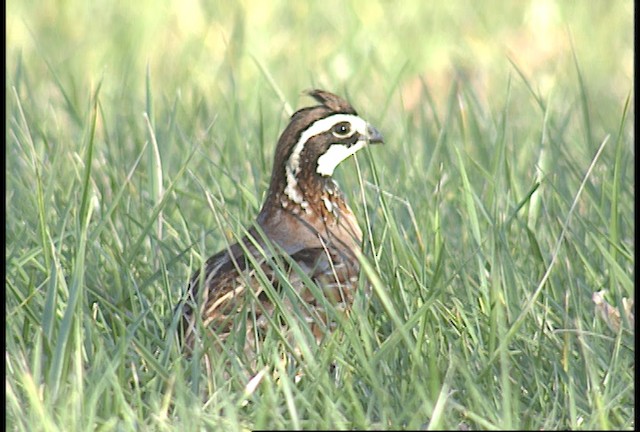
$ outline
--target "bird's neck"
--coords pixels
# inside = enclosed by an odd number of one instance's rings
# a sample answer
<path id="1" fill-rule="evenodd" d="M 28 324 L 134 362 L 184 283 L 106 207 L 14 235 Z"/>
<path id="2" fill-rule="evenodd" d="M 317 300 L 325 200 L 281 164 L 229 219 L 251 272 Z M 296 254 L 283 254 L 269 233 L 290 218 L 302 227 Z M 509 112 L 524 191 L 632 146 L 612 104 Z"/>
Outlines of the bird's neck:
<path id="1" fill-rule="evenodd" d="M 354 214 L 345 201 L 342 193 L 336 182 L 329 177 L 322 177 L 317 181 L 313 182 L 307 181 L 299 182 L 295 191 L 285 189 L 288 185 L 284 181 L 278 189 L 270 188 L 267 198 L 257 219 L 258 224 L 267 232 L 272 234 L 277 233 L 274 238 L 287 238 L 284 231 L 298 227 L 296 232 L 305 237 L 306 244 L 312 244 L 316 242 L 318 247 L 323 247 L 323 242 L 334 242 L 330 239 L 337 239 L 350 249 L 359 248 L 362 238 L 362 234 Z M 289 249 L 288 245 L 282 245 L 285 249 Z"/>
<path id="2" fill-rule="evenodd" d="M 333 223 L 342 211 L 350 211 L 344 200 L 342 192 L 336 182 L 330 177 L 320 176 L 314 173 L 304 176 L 301 172 L 297 178 L 290 177 L 270 186 L 268 194 L 262 212 L 278 209 L 305 217 L 320 217 L 324 222 Z"/>

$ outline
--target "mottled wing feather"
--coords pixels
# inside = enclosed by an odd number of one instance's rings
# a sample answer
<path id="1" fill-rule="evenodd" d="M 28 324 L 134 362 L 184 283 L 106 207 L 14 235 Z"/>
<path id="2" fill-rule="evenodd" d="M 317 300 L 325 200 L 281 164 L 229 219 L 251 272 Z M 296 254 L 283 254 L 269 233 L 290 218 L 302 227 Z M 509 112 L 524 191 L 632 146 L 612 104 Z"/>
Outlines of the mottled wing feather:
<path id="1" fill-rule="evenodd" d="M 252 309 L 255 314 L 246 324 L 247 340 L 251 346 L 254 332 L 264 330 L 269 320 L 263 315 L 263 311 L 271 316 L 274 310 L 274 306 L 264 291 L 264 287 L 257 276 L 256 268 L 243 253 L 243 248 L 237 243 L 228 249 L 219 253 L 208 260 L 204 270 L 205 280 L 201 287 L 199 272 L 193 276 L 189 289 L 189 297 L 184 307 L 184 335 L 185 344 L 189 349 L 193 346 L 196 330 L 196 317 L 192 311 L 199 309 L 204 328 L 209 328 L 222 339 L 226 338 L 234 328 L 234 320 L 245 315 L 247 310 L 256 305 L 250 302 L 254 299 L 259 299 L 261 306 Z M 271 261 L 280 261 L 283 265 L 282 269 L 292 287 L 298 291 L 300 297 L 309 307 L 296 309 L 307 311 L 304 319 L 313 326 L 312 330 L 318 339 L 322 337 L 324 329 L 317 327 L 320 323 L 325 327 L 333 324 L 325 308 L 326 302 L 315 294 L 306 286 L 300 273 L 305 274 L 322 289 L 323 297 L 339 311 L 346 311 L 353 300 L 353 292 L 359 269 L 357 262 L 334 251 L 323 248 L 309 248 L 298 251 L 289 257 L 280 257 Z M 273 262 L 268 262 L 265 254 L 253 246 L 247 246 L 246 250 L 252 255 L 257 265 L 277 292 L 281 290 Z M 287 307 L 291 307 L 290 299 L 283 303 Z M 291 262 L 295 262 L 297 268 L 293 270 Z"/>
<path id="2" fill-rule="evenodd" d="M 202 319 L 203 327 L 212 327 L 221 338 L 225 338 L 232 329 L 235 317 L 242 309 L 246 302 L 247 289 L 259 289 L 260 285 L 255 280 L 255 271 L 245 254 L 245 250 L 253 256 L 261 266 L 265 262 L 265 258 L 252 243 L 245 236 L 242 247 L 238 242 L 208 259 L 202 272 L 197 272 L 193 275 L 189 285 L 187 297 L 183 311 L 183 326 L 184 344 L 188 349 L 193 346 L 198 317 Z"/>

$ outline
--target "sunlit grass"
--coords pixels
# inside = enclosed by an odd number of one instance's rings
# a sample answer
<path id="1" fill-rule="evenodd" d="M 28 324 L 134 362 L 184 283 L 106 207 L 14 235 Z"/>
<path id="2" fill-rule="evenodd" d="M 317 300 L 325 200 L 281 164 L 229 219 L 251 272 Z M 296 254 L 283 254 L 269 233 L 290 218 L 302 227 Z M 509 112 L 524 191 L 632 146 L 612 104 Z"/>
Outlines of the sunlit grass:
<path id="1" fill-rule="evenodd" d="M 634 326 L 624 308 L 634 296 L 633 112 L 630 55 L 631 1 L 601 10 L 548 1 L 511 6 L 498 15 L 453 2 L 437 8 L 416 3 L 356 2 L 341 5 L 303 2 L 267 8 L 259 2 L 137 8 L 97 2 L 84 7 L 8 4 L 6 176 L 6 369 L 7 425 L 9 430 L 175 430 L 454 428 L 491 429 L 634 428 Z M 343 163 L 335 173 L 365 232 L 363 271 L 371 283 L 371 297 L 362 296 L 347 319 L 319 347 L 311 343 L 304 325 L 287 316 L 296 346 L 274 326 L 255 360 L 233 355 L 233 338 L 207 369 L 199 357 L 185 358 L 177 347 L 178 305 L 190 274 L 210 255 L 234 239 L 257 213 L 267 188 L 276 139 L 287 121 L 287 110 L 312 103 L 300 91 L 318 86 L 348 97 L 361 114 L 383 131 L 385 142 Z M 597 308 L 591 297 L 600 290 L 611 309 Z M 617 322 L 606 319 L 612 309 L 621 315 Z M 215 353 L 209 342 L 201 350 Z"/>

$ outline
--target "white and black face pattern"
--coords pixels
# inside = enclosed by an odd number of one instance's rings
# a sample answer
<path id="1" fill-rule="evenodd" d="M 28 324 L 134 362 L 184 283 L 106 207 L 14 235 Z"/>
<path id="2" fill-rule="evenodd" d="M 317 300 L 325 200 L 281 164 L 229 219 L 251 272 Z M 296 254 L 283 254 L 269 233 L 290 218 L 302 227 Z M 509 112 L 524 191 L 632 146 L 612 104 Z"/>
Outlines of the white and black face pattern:
<path id="1" fill-rule="evenodd" d="M 303 131 L 292 151 L 287 164 L 287 175 L 297 175 L 300 171 L 303 160 L 312 162 L 317 159 L 315 172 L 322 176 L 332 176 L 334 171 L 338 164 L 370 143 L 382 142 L 382 136 L 376 129 L 359 116 L 351 114 L 334 114 L 316 121 Z"/>
<path id="2" fill-rule="evenodd" d="M 382 136 L 380 132 L 360 117 L 354 114 L 336 113 L 315 121 L 300 134 L 299 138 L 293 148 L 285 166 L 286 182 L 285 194 L 294 202 L 300 204 L 303 208 L 307 208 L 308 204 L 304 199 L 299 183 L 301 175 L 308 179 L 316 176 L 325 177 L 331 177 L 338 164 L 364 147 L 369 143 L 382 143 Z M 306 171 L 301 174 L 303 167 Z"/>

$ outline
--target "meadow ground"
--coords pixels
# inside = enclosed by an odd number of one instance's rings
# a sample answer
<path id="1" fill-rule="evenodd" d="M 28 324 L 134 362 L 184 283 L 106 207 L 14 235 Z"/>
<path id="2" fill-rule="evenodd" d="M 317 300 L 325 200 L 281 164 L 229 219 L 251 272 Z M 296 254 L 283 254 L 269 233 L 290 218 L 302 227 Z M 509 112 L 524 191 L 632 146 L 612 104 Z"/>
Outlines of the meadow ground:
<path id="1" fill-rule="evenodd" d="M 6 108 L 6 344 L 6 425 L 8 430 L 80 430 L 415 429 L 634 429 L 634 315 L 626 313 L 634 296 L 634 222 L 633 1 L 583 3 L 548 0 L 512 2 L 333 1 L 315 2 L 79 2 L 64 2 L 16 1 L 7 3 Z M 208 370 L 197 357 L 186 359 L 177 347 L 175 309 L 191 272 L 256 216 L 268 184 L 273 150 L 290 110 L 312 103 L 300 92 L 317 86 L 345 96 L 385 135 L 385 145 L 366 150 L 339 166 L 336 175 L 366 234 L 364 270 L 374 289 L 321 345 L 308 344 L 307 329 L 291 317 L 290 326 L 305 355 L 295 367 L 281 360 L 293 356 L 277 328 L 270 333 L 255 363 L 227 352 L 217 354 Z"/>

